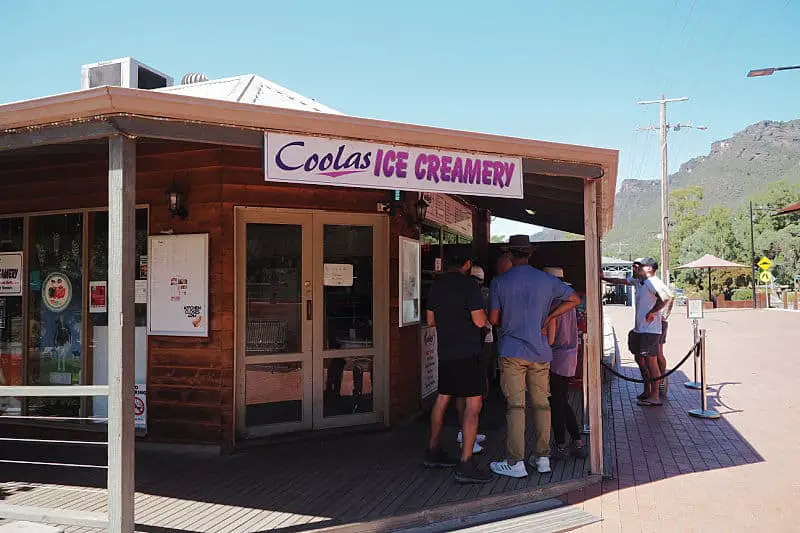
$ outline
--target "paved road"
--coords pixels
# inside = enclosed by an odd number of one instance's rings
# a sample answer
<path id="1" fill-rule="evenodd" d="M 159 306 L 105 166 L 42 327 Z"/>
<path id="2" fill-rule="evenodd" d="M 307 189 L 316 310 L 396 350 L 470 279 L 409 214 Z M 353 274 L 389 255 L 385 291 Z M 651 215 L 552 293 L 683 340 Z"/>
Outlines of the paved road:
<path id="1" fill-rule="evenodd" d="M 718 409 L 724 416 L 719 422 L 701 421 L 699 441 L 673 431 L 675 426 L 697 431 L 698 425 L 670 418 L 682 415 L 686 402 L 694 400 L 675 382 L 666 408 L 651 408 L 645 413 L 633 412 L 633 420 L 660 435 L 659 423 L 667 428 L 663 434 L 682 442 L 669 442 L 668 449 L 683 448 L 690 457 L 700 442 L 724 442 L 727 450 L 702 450 L 693 460 L 705 461 L 707 467 L 653 475 L 653 460 L 647 464 L 632 453 L 633 469 L 643 469 L 651 478 L 642 480 L 638 474 L 627 484 L 616 481 L 604 484 L 602 497 L 596 492 L 571 497 L 569 502 L 581 502 L 586 511 L 603 517 L 603 522 L 580 530 L 585 532 L 594 531 L 714 531 L 800 531 L 800 427 L 800 399 L 800 313 L 780 311 L 721 310 L 707 312 L 703 325 L 708 329 L 709 378 Z M 674 365 L 691 343 L 691 325 L 682 315 L 671 320 L 668 358 Z M 622 344 L 632 321 L 632 312 L 629 308 L 609 307 L 606 311 L 615 324 Z M 616 386 L 617 395 L 635 395 L 635 387 Z M 622 364 L 632 366 L 632 360 L 622 345 Z M 675 315 L 685 314 L 685 308 L 676 308 Z M 635 404 L 623 398 L 624 407 Z M 691 366 L 686 366 L 686 374 L 691 376 Z"/>

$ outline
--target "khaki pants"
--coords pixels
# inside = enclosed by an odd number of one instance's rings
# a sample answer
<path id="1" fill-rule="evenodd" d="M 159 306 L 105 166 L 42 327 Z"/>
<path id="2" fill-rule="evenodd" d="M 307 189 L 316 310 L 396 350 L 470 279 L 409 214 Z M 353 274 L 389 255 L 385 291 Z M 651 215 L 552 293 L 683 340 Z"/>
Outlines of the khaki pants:
<path id="1" fill-rule="evenodd" d="M 530 362 L 520 358 L 500 357 L 501 387 L 507 401 L 507 459 L 510 465 L 525 459 L 526 399 L 526 387 L 529 394 L 534 413 L 534 456 L 550 456 L 550 446 L 551 417 L 549 399 L 549 374 L 550 364 Z"/>

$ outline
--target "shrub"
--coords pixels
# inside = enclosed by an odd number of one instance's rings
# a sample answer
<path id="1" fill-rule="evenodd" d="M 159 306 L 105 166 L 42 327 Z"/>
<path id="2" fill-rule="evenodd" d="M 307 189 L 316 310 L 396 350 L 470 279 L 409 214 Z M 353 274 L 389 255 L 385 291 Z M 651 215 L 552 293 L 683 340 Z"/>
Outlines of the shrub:
<path id="1" fill-rule="evenodd" d="M 732 298 L 733 301 L 738 301 L 753 300 L 752 288 L 739 288 L 734 291 Z"/>

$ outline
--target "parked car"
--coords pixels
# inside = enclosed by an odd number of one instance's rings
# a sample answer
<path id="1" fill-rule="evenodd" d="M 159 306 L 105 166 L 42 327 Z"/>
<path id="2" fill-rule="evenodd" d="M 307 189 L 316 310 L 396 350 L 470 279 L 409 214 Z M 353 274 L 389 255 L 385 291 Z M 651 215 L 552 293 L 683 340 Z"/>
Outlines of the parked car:
<path id="1" fill-rule="evenodd" d="M 687 298 L 683 289 L 675 287 L 673 287 L 672 290 L 674 297 L 675 301 L 675 305 L 681 306 L 686 305 L 688 298 Z"/>

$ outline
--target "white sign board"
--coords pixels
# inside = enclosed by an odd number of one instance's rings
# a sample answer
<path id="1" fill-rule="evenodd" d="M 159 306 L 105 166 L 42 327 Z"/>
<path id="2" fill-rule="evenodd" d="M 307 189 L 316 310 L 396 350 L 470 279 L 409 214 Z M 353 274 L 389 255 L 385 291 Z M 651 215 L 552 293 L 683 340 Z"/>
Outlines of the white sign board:
<path id="1" fill-rule="evenodd" d="M 89 283 L 89 293 L 90 297 L 89 308 L 90 313 L 107 313 L 107 281 L 93 281 Z"/>
<path id="2" fill-rule="evenodd" d="M 425 399 L 438 391 L 438 355 L 437 332 L 435 327 L 420 327 L 421 337 L 421 397 Z"/>
<path id="3" fill-rule="evenodd" d="M 352 264 L 338 264 L 324 263 L 324 286 L 337 286 L 352 287 L 353 285 L 354 269 Z"/>
<path id="4" fill-rule="evenodd" d="M 0 253 L 0 296 L 21 296 L 23 293 L 23 287 L 22 283 L 23 277 L 22 271 L 23 257 L 22 252 L 13 252 L 11 253 Z"/>
<path id="5" fill-rule="evenodd" d="M 687 315 L 689 319 L 703 319 L 703 299 L 687 299 Z"/>
<path id="6" fill-rule="evenodd" d="M 265 132 L 265 180 L 270 181 L 364 188 L 413 191 L 523 199 L 522 158 L 487 154 L 460 152 L 331 138 Z"/>
<path id="7" fill-rule="evenodd" d="M 400 300 L 399 313 L 400 327 L 418 324 L 421 320 L 421 300 L 420 296 L 421 282 L 421 246 L 419 241 L 400 236 L 399 241 L 399 288 Z"/>
<path id="8" fill-rule="evenodd" d="M 149 240 L 148 265 L 148 335 L 207 337 L 209 320 L 208 299 L 208 234 L 186 234 L 151 236 Z"/>
<path id="9" fill-rule="evenodd" d="M 134 404 L 135 426 L 136 429 L 146 430 L 147 426 L 147 409 L 146 384 L 135 384 Z"/>
<path id="10" fill-rule="evenodd" d="M 135 280 L 135 303 L 140 304 L 147 303 L 148 299 L 147 296 L 148 282 L 145 278 L 141 280 Z"/>

